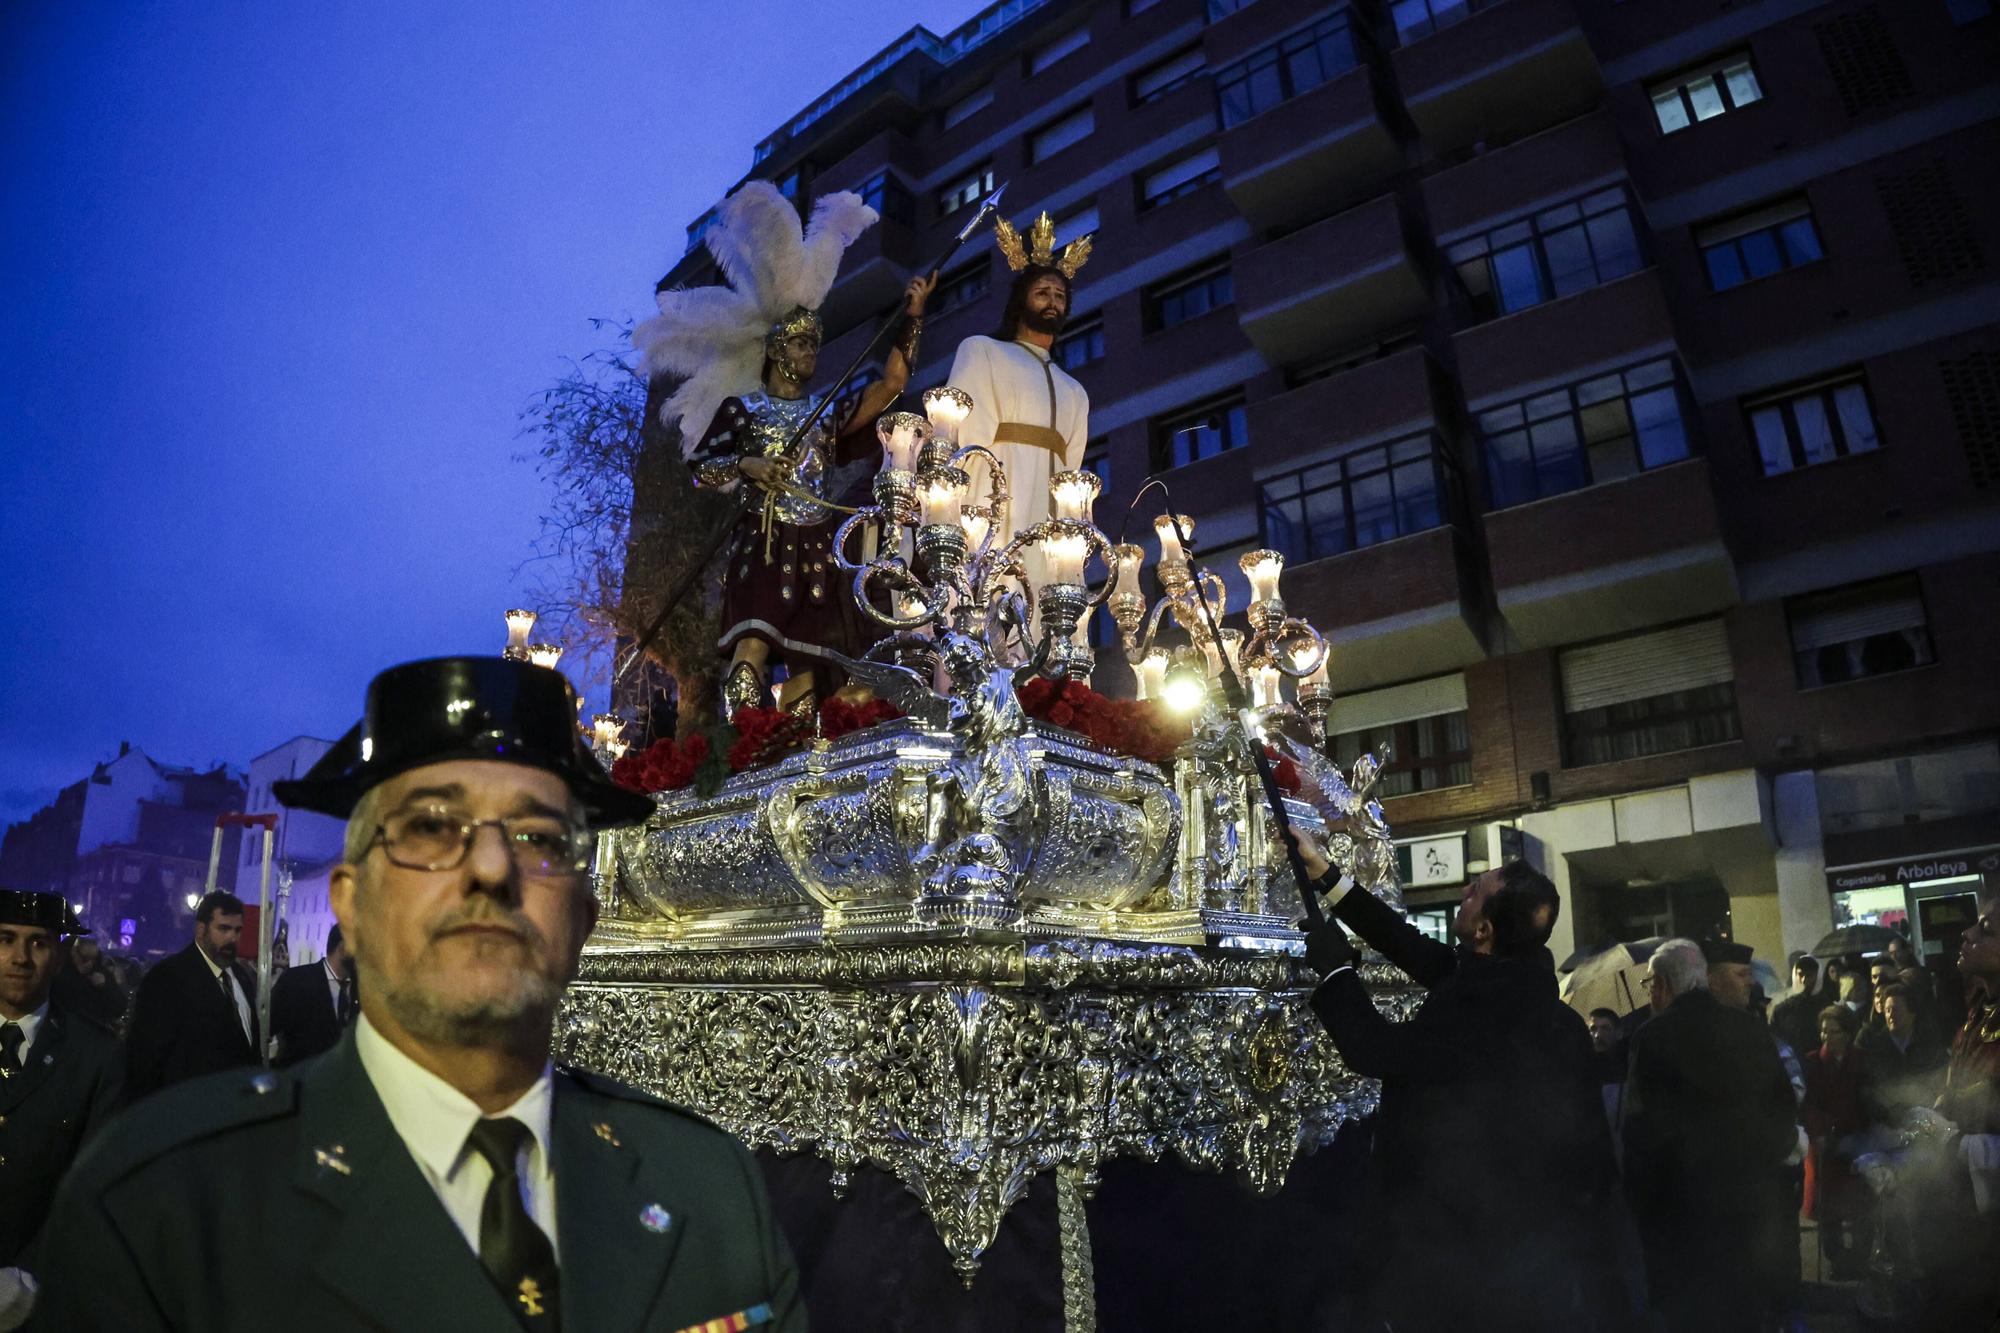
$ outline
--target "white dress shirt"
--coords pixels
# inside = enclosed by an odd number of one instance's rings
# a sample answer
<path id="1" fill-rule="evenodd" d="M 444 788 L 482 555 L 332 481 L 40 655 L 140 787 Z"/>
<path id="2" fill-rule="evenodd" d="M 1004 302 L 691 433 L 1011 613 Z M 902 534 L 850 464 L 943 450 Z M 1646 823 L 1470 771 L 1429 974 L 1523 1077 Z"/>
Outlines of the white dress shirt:
<path id="1" fill-rule="evenodd" d="M 322 961 L 322 965 L 329 988 L 333 1010 L 337 1017 L 341 1016 L 341 995 L 342 979 L 335 970 L 329 958 Z"/>
<path id="2" fill-rule="evenodd" d="M 17 1019 L 7 1019 L 0 1015 L 0 1023 L 13 1023 L 21 1029 L 24 1036 L 17 1055 L 24 1067 L 29 1053 L 34 1045 L 38 1029 L 49 1010 L 49 1002 L 45 1000 L 38 1008 Z"/>
<path id="3" fill-rule="evenodd" d="M 235 1005 L 246 1041 L 253 1041 L 253 1018 L 245 989 L 231 968 L 228 989 Z M 224 974 L 223 968 L 210 958 L 206 951 L 197 944 L 197 952 L 219 983 Z"/>
<path id="4" fill-rule="evenodd" d="M 451 1219 L 477 1254 L 481 1213 L 493 1172 L 484 1158 L 467 1144 L 468 1135 L 483 1113 L 473 1101 L 391 1044 L 362 1014 L 356 1025 L 356 1045 L 359 1058 L 397 1133 Z M 523 1097 L 494 1116 L 519 1119 L 531 1133 L 517 1166 L 525 1208 L 560 1256 L 555 1215 L 555 1188 L 551 1159 L 552 1080 L 548 1066 Z"/>

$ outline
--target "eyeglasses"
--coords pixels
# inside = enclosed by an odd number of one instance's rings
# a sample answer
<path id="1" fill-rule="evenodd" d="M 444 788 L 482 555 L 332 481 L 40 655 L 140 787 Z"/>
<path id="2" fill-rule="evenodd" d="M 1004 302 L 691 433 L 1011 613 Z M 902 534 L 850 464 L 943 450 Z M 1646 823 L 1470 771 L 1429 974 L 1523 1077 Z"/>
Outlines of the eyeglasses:
<path id="1" fill-rule="evenodd" d="M 497 820 L 475 821 L 447 811 L 422 809 L 397 813 L 378 825 L 373 845 L 380 843 L 389 862 L 403 868 L 426 871 L 452 870 L 462 865 L 480 829 L 489 826 L 500 828 L 503 842 L 519 871 L 529 876 L 562 876 L 588 869 L 595 851 L 595 834 L 551 815 L 523 815 Z"/>

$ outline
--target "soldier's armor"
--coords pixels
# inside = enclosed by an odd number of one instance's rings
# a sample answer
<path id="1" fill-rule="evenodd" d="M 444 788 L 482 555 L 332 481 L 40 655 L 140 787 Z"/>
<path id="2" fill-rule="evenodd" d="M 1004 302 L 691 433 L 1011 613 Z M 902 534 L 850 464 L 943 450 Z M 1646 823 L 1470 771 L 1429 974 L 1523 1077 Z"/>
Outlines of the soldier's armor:
<path id="1" fill-rule="evenodd" d="M 822 401 L 822 395 L 812 394 L 800 399 L 778 399 L 758 390 L 725 403 L 718 429 L 704 442 L 704 453 L 716 455 L 697 471 L 707 485 L 736 474 L 731 460 L 752 457 L 781 458 L 787 443 Z M 827 472 L 835 441 L 834 411 L 823 412 L 799 445 L 795 458 L 783 476 L 795 487 L 821 499 L 828 499 Z M 774 495 L 775 516 L 782 521 L 803 526 L 817 525 L 831 517 L 832 510 L 805 497 L 781 493 Z"/>

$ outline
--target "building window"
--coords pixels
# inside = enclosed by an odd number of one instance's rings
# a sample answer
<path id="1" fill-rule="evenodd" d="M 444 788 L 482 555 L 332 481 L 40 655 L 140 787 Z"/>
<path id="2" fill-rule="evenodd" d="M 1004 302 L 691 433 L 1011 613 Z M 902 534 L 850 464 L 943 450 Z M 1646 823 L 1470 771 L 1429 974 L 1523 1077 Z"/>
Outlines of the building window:
<path id="1" fill-rule="evenodd" d="M 1111 486 L 1110 463 L 1110 453 L 1108 440 L 1100 438 L 1088 442 L 1082 462 L 1083 469 L 1097 475 L 1102 485 L 1101 494 L 1109 495 Z"/>
<path id="2" fill-rule="evenodd" d="M 1741 737 L 1733 685 L 1733 667 L 1722 621 L 1708 620 L 1563 651 L 1558 655 L 1564 711 L 1565 764 L 1573 768 L 1725 743 Z"/>
<path id="3" fill-rule="evenodd" d="M 1171 164 L 1141 176 L 1141 210 L 1157 207 L 1190 194 L 1220 179 L 1219 154 L 1217 148 L 1209 147 Z"/>
<path id="4" fill-rule="evenodd" d="M 1786 606 L 1799 687 L 1816 688 L 1928 665 L 1935 661 L 1918 577 L 1913 572 L 1792 598 Z"/>
<path id="5" fill-rule="evenodd" d="M 705 236 L 719 221 L 718 210 L 710 209 L 686 228 L 687 240 L 686 251 L 691 252 L 701 244 Z"/>
<path id="6" fill-rule="evenodd" d="M 1089 136 L 1094 131 L 1094 115 L 1092 107 L 1087 105 L 1030 134 L 1028 141 L 1028 160 L 1031 164 L 1040 162 Z"/>
<path id="7" fill-rule="evenodd" d="M 1056 363 L 1072 373 L 1083 366 L 1103 358 L 1105 354 L 1104 330 L 1101 315 L 1092 315 L 1071 323 L 1053 345 L 1052 358 Z"/>
<path id="8" fill-rule="evenodd" d="M 1732 218 L 1695 228 L 1695 236 L 1713 289 L 1719 292 L 1824 258 L 1824 253 L 1807 199 L 1801 195 Z"/>
<path id="9" fill-rule="evenodd" d="M 1126 14 L 1128 18 L 1139 14 L 1156 6 L 1161 0 L 1127 0 L 1126 9 Z"/>
<path id="10" fill-rule="evenodd" d="M 1097 206 L 1093 204 L 1080 209 L 1059 219 L 1055 224 L 1054 248 L 1058 251 L 1070 242 L 1083 236 L 1095 233 L 1100 227 L 1100 215 Z"/>
<path id="11" fill-rule="evenodd" d="M 906 227 L 914 227 L 916 223 L 916 210 L 914 197 L 908 187 L 893 173 L 885 170 L 877 173 L 866 181 L 857 192 L 868 206 L 874 209 L 882 219 Z"/>
<path id="12" fill-rule="evenodd" d="M 942 128 L 950 130 L 992 104 L 995 95 L 990 84 L 978 89 L 946 107 L 942 116 Z"/>
<path id="13" fill-rule="evenodd" d="M 1475 9 L 1484 5 L 1466 0 L 1394 0 L 1392 11 L 1399 42 L 1405 45 L 1465 19 Z"/>
<path id="14" fill-rule="evenodd" d="M 1349 770 L 1362 753 L 1374 753 L 1382 765 L 1378 796 L 1393 797 L 1471 784 L 1469 714 L 1463 710 L 1452 713 L 1398 722 L 1335 735 L 1332 742 L 1335 759 Z"/>
<path id="15" fill-rule="evenodd" d="M 1670 135 L 1762 100 L 1764 95 L 1748 52 L 1738 51 L 1648 89 L 1660 131 Z"/>
<path id="16" fill-rule="evenodd" d="M 1267 478 L 1260 483 L 1261 517 L 1264 545 L 1280 551 L 1296 565 L 1436 527 L 1442 522 L 1450 486 L 1445 457 L 1428 434 L 1355 453 Z"/>
<path id="17" fill-rule="evenodd" d="M 1683 396 L 1671 361 L 1659 359 L 1476 414 L 1484 447 L 1493 506 L 1496 510 L 1628 476 L 1691 456 Z"/>
<path id="18" fill-rule="evenodd" d="M 1242 398 L 1233 395 L 1174 413 L 1157 421 L 1154 427 L 1154 453 L 1156 469 L 1180 467 L 1248 444 L 1247 418 Z"/>
<path id="19" fill-rule="evenodd" d="M 1193 82 L 1206 72 L 1206 57 L 1200 45 L 1187 49 L 1142 71 L 1135 77 L 1133 85 L 1133 102 L 1142 105 L 1160 100 Z"/>
<path id="20" fill-rule="evenodd" d="M 1316 87 L 1359 64 L 1359 52 L 1345 9 L 1219 70 L 1215 76 L 1222 124 L 1226 128 L 1236 125 Z"/>
<path id="21" fill-rule="evenodd" d="M 1991 16 L 1993 9 L 1991 0 L 1945 0 L 1946 9 L 1954 24 L 1964 24 Z"/>
<path id="22" fill-rule="evenodd" d="M 927 313 L 933 318 L 971 303 L 984 295 L 990 285 L 990 262 L 982 256 L 978 261 L 942 278 L 929 301 Z"/>
<path id="23" fill-rule="evenodd" d="M 1254 2 L 1254 0 L 1206 0 L 1206 17 L 1212 22 L 1232 14 Z"/>
<path id="24" fill-rule="evenodd" d="M 1149 331 L 1161 331 L 1233 302 L 1233 279 L 1227 259 L 1223 258 L 1148 288 L 1145 294 L 1146 321 Z"/>
<path id="25" fill-rule="evenodd" d="M 1032 52 L 1028 61 L 1028 71 L 1030 76 L 1041 73 L 1065 56 L 1083 48 L 1089 43 L 1090 35 L 1088 26 L 1078 26 L 1065 33 L 1052 42 Z"/>
<path id="26" fill-rule="evenodd" d="M 1490 319 L 1573 294 L 1632 273 L 1644 266 L 1629 197 L 1622 185 L 1552 208 L 1452 245 L 1446 252 L 1470 301 L 1475 319 Z"/>
<path id="27" fill-rule="evenodd" d="M 1870 452 L 1880 447 L 1879 434 L 1864 380 L 1857 374 L 1793 389 L 1745 405 L 1766 476 L 1771 476 L 1857 453 Z"/>
<path id="28" fill-rule="evenodd" d="M 967 206 L 981 202 L 994 188 L 994 175 L 990 163 L 956 180 L 940 191 L 937 197 L 940 217 L 948 216 Z"/>

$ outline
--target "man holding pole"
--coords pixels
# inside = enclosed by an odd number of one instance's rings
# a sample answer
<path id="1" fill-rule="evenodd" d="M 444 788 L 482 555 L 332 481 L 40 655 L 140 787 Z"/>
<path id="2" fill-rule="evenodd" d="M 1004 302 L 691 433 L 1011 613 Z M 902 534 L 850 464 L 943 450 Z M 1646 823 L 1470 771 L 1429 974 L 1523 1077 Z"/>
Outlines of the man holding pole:
<path id="1" fill-rule="evenodd" d="M 244 905 L 233 893 L 215 889 L 199 899 L 194 938 L 187 947 L 152 967 L 139 984 L 127 1039 L 125 1097 L 129 1102 L 184 1079 L 259 1062 L 259 1032 L 255 1005 L 256 979 L 237 959 L 244 922 Z"/>

